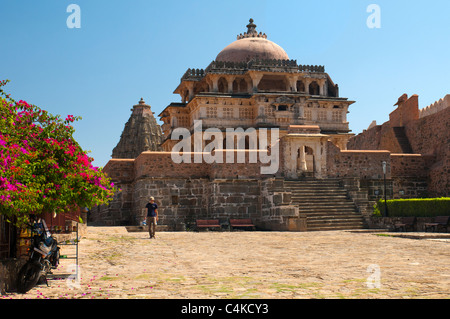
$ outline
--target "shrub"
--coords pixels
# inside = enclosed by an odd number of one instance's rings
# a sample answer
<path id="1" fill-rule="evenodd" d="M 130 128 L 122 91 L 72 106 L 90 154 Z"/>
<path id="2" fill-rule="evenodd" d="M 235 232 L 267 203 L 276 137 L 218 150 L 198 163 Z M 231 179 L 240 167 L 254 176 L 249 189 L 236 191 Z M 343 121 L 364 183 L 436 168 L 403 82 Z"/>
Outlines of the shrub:
<path id="1" fill-rule="evenodd" d="M 388 213 L 388 217 L 407 217 L 411 216 L 422 217 L 450 216 L 450 198 L 445 198 L 417 199 L 401 199 L 389 200 L 387 201 Z M 384 216 L 385 208 L 384 200 L 380 200 L 374 208 L 375 208 L 374 214 Z"/>
<path id="2" fill-rule="evenodd" d="M 55 116 L 36 106 L 21 100 L 17 102 L 4 92 L 2 88 L 8 81 L 0 81 L 0 215 L 5 215 L 9 221 L 15 219 L 20 223 L 26 221 L 30 214 L 53 213 L 57 214 L 75 210 L 81 207 L 91 207 L 107 203 L 112 199 L 115 189 L 114 185 L 101 169 L 92 165 L 92 160 L 73 137 L 74 129 L 71 124 L 80 118 L 69 115 L 64 121 L 59 115 Z"/>

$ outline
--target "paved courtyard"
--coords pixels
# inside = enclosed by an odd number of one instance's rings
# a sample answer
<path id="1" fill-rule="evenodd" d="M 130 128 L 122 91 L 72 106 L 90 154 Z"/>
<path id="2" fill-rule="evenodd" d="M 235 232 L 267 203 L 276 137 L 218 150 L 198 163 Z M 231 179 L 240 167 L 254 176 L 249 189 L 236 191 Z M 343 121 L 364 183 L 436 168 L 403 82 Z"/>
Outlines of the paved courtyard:
<path id="1" fill-rule="evenodd" d="M 73 280 L 73 260 L 64 260 L 49 282 L 50 287 L 39 285 L 26 294 L 9 294 L 0 298 L 9 299 L 39 298 L 90 299 L 115 298 L 222 299 L 229 298 L 302 299 L 321 298 L 376 299 L 429 298 L 446 299 L 450 296 L 450 234 L 433 235 L 434 239 L 425 239 L 426 233 L 415 233 L 420 239 L 396 237 L 402 234 L 361 231 L 343 231 L 296 233 L 268 232 L 159 232 L 156 239 L 149 240 L 147 233 L 128 233 L 124 227 L 87 227 L 87 231 L 80 243 L 80 281 Z M 71 253 L 66 246 L 61 254 Z"/>

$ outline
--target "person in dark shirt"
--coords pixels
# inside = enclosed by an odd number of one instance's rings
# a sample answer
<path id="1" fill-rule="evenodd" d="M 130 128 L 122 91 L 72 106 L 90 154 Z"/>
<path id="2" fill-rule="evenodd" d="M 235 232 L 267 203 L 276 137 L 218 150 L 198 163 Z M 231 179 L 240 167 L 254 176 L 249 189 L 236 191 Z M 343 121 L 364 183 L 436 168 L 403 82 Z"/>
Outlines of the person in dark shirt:
<path id="1" fill-rule="evenodd" d="M 147 223 L 149 231 L 150 238 L 156 238 L 155 235 L 156 226 L 158 218 L 158 207 L 154 200 L 154 197 L 151 197 L 149 201 L 146 206 L 147 210 Z"/>

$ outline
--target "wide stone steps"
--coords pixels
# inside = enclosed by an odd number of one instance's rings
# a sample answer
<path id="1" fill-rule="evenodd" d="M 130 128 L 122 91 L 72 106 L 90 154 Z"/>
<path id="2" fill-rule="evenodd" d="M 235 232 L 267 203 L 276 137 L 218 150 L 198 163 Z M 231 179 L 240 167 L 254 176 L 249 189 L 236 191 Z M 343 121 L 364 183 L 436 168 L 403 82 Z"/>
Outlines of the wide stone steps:
<path id="1" fill-rule="evenodd" d="M 364 228 L 364 223 L 363 216 L 358 212 L 354 203 L 348 196 L 346 190 L 340 186 L 339 180 L 305 180 L 301 181 L 285 181 L 285 187 L 289 189 L 292 193 L 291 198 L 293 204 L 298 206 L 300 213 L 307 215 L 307 231 L 313 231 L 343 230 L 354 229 L 360 229 Z"/>

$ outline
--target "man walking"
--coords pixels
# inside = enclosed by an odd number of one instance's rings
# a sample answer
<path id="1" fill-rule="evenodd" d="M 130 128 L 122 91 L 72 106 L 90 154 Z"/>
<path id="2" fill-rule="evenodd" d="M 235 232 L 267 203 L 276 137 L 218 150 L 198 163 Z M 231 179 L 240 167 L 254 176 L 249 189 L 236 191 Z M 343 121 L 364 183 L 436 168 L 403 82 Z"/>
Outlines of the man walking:
<path id="1" fill-rule="evenodd" d="M 155 238 L 155 234 L 156 226 L 158 218 L 158 211 L 157 209 L 158 207 L 154 200 L 154 197 L 150 197 L 149 204 L 148 202 L 146 206 L 147 210 L 147 223 L 149 231 L 150 238 Z"/>

